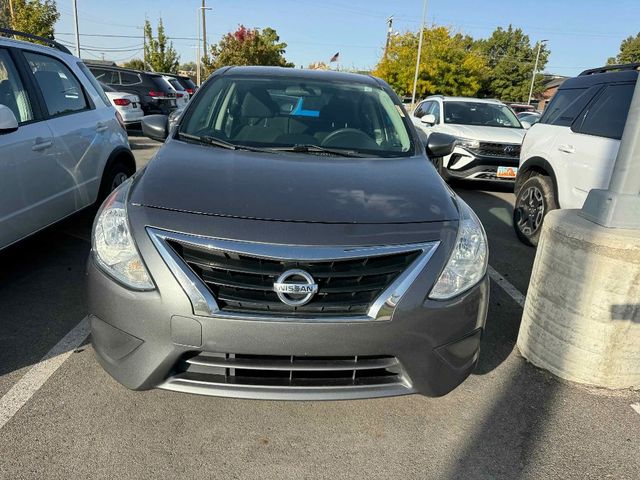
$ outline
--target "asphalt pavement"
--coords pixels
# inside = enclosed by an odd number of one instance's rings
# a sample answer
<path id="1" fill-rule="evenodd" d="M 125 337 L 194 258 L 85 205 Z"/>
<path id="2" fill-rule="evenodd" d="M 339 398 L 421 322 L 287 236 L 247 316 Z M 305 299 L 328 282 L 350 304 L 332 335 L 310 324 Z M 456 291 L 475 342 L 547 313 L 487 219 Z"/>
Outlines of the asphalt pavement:
<path id="1" fill-rule="evenodd" d="M 0 404 L 27 391 L 22 407 L 0 422 L 0 479 L 141 478 L 254 478 L 485 479 L 640 479 L 640 392 L 608 392 L 565 383 L 525 362 L 515 346 L 522 310 L 514 291 L 525 295 L 536 251 L 517 242 L 510 222 L 514 196 L 509 186 L 485 184 L 457 184 L 455 190 L 473 207 L 485 225 L 491 249 L 492 284 L 490 307 L 479 366 L 467 381 L 445 397 L 433 399 L 416 396 L 340 402 L 283 402 L 224 399 L 160 391 L 132 392 L 119 385 L 99 367 L 88 341 L 58 357 L 59 349 L 40 362 L 69 332 L 79 333 L 77 326 L 86 315 L 84 277 L 93 211 L 83 212 L 0 253 Z M 140 168 L 153 156 L 158 144 L 136 135 L 131 142 Z"/>

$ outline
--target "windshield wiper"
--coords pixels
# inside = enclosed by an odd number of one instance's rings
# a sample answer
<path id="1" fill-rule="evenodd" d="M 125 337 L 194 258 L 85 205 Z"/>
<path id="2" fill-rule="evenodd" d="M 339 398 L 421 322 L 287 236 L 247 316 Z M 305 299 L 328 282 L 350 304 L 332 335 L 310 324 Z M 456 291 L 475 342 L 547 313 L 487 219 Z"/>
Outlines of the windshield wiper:
<path id="1" fill-rule="evenodd" d="M 349 157 L 364 157 L 365 155 L 353 150 L 338 149 L 322 147 L 317 145 L 307 144 L 298 144 L 288 147 L 276 147 L 269 149 L 278 152 L 312 153 L 322 153 L 336 156 Z"/>
<path id="2" fill-rule="evenodd" d="M 270 149 L 266 149 L 257 147 L 253 147 L 235 144 L 209 135 L 195 135 L 182 132 L 178 132 L 178 137 L 201 143 L 231 150 L 240 150 L 260 152 L 271 153 L 275 153 Z"/>

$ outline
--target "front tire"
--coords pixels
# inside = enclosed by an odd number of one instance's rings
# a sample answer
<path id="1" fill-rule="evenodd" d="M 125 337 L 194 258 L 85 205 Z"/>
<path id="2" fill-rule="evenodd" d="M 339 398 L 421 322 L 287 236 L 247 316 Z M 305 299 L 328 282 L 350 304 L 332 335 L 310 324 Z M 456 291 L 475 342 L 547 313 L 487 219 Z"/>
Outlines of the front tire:
<path id="1" fill-rule="evenodd" d="M 114 190 L 131 176 L 135 173 L 126 163 L 119 161 L 115 161 L 105 173 L 102 179 L 98 199 L 98 203 L 100 203 Z"/>
<path id="2" fill-rule="evenodd" d="M 517 194 L 513 215 L 513 224 L 517 237 L 525 244 L 534 247 L 538 245 L 539 240 L 544 218 L 548 212 L 559 208 L 551 179 L 547 176 L 543 175 L 534 175 L 525 181 L 520 188 Z"/>

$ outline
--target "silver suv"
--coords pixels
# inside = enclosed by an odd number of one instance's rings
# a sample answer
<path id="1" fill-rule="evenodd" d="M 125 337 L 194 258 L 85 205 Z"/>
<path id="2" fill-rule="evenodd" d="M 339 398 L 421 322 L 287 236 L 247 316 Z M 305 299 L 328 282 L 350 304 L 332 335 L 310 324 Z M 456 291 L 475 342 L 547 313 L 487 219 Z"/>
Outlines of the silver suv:
<path id="1" fill-rule="evenodd" d="M 96 202 L 99 198 L 106 195 L 135 172 L 135 161 L 130 150 L 127 136 L 114 109 L 97 82 L 82 61 L 70 54 L 65 47 L 46 39 L 37 39 L 53 46 L 51 47 L 0 37 L 0 250 L 13 243 Z M 7 30 L 0 30 L 0 34 L 34 37 Z"/>

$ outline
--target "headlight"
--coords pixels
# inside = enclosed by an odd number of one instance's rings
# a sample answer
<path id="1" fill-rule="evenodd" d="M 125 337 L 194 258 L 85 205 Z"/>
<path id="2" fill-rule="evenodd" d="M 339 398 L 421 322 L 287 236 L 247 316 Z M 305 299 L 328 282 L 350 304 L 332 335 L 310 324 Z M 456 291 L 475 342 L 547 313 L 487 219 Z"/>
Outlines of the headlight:
<path id="1" fill-rule="evenodd" d="M 448 299 L 460 294 L 477 284 L 484 276 L 487 270 L 488 252 L 487 238 L 481 222 L 470 207 L 458 197 L 460 220 L 456 243 L 452 253 L 443 271 L 428 297 L 438 300 Z"/>
<path id="2" fill-rule="evenodd" d="M 115 190 L 104 202 L 98 213 L 94 224 L 92 238 L 92 248 L 96 260 L 101 269 L 122 283 L 132 288 L 145 290 L 153 289 L 154 285 L 138 252 L 130 232 L 126 207 L 126 200 L 132 181 L 128 180 Z"/>
<path id="3" fill-rule="evenodd" d="M 477 140 L 465 138 L 458 138 L 456 141 L 456 145 L 464 148 L 471 149 L 478 149 L 481 143 Z"/>

